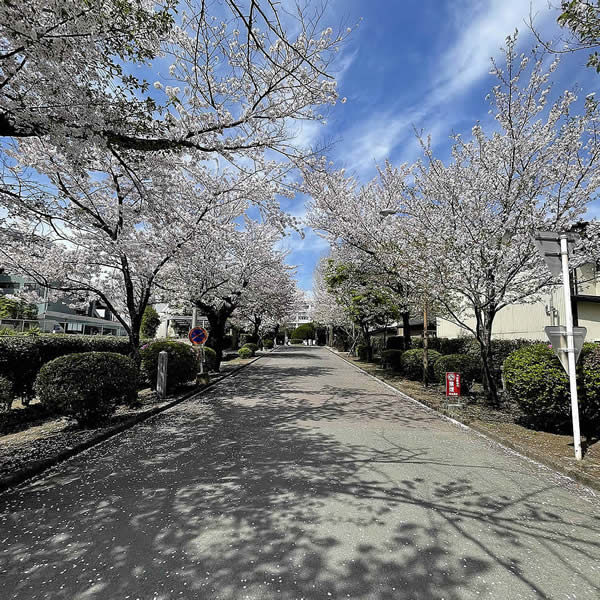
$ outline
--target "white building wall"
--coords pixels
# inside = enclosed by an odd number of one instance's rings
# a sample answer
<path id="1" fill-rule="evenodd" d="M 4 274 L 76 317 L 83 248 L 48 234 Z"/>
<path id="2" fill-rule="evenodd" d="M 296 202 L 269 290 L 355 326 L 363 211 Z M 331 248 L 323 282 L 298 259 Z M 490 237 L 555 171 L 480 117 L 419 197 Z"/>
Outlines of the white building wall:
<path id="1" fill-rule="evenodd" d="M 548 340 L 543 329 L 549 325 L 559 325 L 564 324 L 564 302 L 562 288 L 558 287 L 537 303 L 512 305 L 501 309 L 495 318 L 492 330 L 492 338 L 497 339 L 513 339 L 520 338 L 544 341 Z M 578 316 L 579 326 L 587 327 L 586 341 L 600 341 L 600 305 L 589 302 L 578 302 Z M 437 318 L 437 337 L 457 338 L 472 335 L 469 331 L 441 318 Z M 475 318 L 469 318 L 466 323 L 475 330 Z"/>

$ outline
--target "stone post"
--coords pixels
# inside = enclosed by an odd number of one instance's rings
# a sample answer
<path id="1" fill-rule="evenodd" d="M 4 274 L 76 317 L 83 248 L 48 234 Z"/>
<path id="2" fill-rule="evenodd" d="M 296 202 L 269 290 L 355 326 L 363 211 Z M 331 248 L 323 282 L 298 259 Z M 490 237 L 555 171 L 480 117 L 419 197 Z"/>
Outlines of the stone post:
<path id="1" fill-rule="evenodd" d="M 167 377 L 168 355 L 167 351 L 161 351 L 158 356 L 157 392 L 160 398 L 165 398 L 167 394 Z"/>

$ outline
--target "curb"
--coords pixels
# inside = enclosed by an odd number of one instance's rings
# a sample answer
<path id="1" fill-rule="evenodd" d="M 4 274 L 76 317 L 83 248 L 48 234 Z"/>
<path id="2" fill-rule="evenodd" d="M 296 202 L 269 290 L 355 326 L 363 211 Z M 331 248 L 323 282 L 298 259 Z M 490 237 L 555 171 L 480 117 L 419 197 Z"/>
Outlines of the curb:
<path id="1" fill-rule="evenodd" d="M 132 417 L 122 424 L 108 429 L 91 438 L 57 454 L 51 457 L 35 461 L 10 475 L 0 479 L 0 493 L 16 486 L 36 476 L 78 454 L 109 439 L 130 428 L 195 396 L 200 396 L 224 380 L 236 374 L 266 355 L 262 353 L 249 362 L 236 368 L 200 389 L 192 390 L 160 407 L 153 408 Z"/>
<path id="2" fill-rule="evenodd" d="M 449 411 L 439 410 L 411 397 L 380 378 L 372 374 L 343 357 L 329 347 L 325 347 L 332 353 L 355 369 L 391 389 L 398 395 L 420 406 L 426 410 L 436 413 L 442 418 L 451 422 L 455 425 L 473 432 L 477 435 L 486 439 L 508 451 L 551 470 L 559 475 L 575 481 L 590 488 L 593 493 L 600 490 L 600 483 L 594 478 L 573 469 L 566 468 L 559 463 L 528 448 L 511 441 L 474 423 L 465 423 L 450 415 Z"/>

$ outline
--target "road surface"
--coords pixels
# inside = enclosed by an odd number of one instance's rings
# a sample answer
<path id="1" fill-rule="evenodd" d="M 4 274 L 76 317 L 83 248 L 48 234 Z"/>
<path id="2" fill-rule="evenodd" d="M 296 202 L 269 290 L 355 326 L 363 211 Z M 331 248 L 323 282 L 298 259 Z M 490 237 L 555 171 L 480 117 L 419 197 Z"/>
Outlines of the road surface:
<path id="1" fill-rule="evenodd" d="M 212 389 L 68 461 L 33 482 L 0 496 L 0 599 L 257 599 L 459 599 L 600 598 L 600 505 L 597 498 L 573 484 L 404 399 L 326 350 L 301 346 L 270 354 Z"/>

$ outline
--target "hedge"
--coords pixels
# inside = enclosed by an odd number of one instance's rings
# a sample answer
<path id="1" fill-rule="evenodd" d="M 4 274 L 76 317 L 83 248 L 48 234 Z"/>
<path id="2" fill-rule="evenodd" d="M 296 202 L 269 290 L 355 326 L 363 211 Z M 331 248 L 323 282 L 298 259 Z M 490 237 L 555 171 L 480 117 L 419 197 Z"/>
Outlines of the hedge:
<path id="1" fill-rule="evenodd" d="M 402 336 L 389 336 L 386 341 L 386 350 L 405 350 L 404 337 Z"/>
<path id="2" fill-rule="evenodd" d="M 441 355 L 433 364 L 433 370 L 436 380 L 441 383 L 445 383 L 445 374 L 448 372 L 457 372 L 461 374 L 461 392 L 468 394 L 474 381 L 478 378 L 480 371 L 480 367 L 479 362 L 469 355 L 457 354 Z"/>
<path id="3" fill-rule="evenodd" d="M 416 348 L 404 352 L 401 359 L 401 370 L 404 376 L 413 380 L 419 380 L 423 378 L 423 354 L 424 352 L 422 348 Z M 429 375 L 430 380 L 434 378 L 433 365 L 440 356 L 440 353 L 435 350 L 428 349 Z"/>
<path id="4" fill-rule="evenodd" d="M 360 361 L 367 361 L 369 357 L 369 346 L 365 344 L 358 344 L 356 347 L 356 353 Z"/>
<path id="5" fill-rule="evenodd" d="M 168 389 L 172 389 L 189 381 L 195 380 L 198 368 L 198 363 L 195 351 L 189 346 L 183 343 L 164 340 L 166 341 L 155 341 L 143 347 L 140 352 L 141 358 L 141 369 L 147 381 L 153 389 L 156 387 L 158 370 L 158 356 L 161 351 L 166 351 L 168 354 L 167 377 L 167 383 Z"/>
<path id="6" fill-rule="evenodd" d="M 303 344 L 303 340 L 301 339 L 296 338 L 292 338 L 291 337 L 290 342 L 292 345 L 296 345 Z"/>
<path id="7" fill-rule="evenodd" d="M 248 342 L 241 347 L 244 348 L 248 348 L 251 352 L 253 354 L 251 354 L 253 357 L 258 349 L 258 345 L 256 343 Z"/>
<path id="8" fill-rule="evenodd" d="M 243 359 L 251 358 L 254 355 L 251 349 L 246 346 L 243 346 L 238 352 L 238 356 Z"/>
<path id="9" fill-rule="evenodd" d="M 73 417 L 83 426 L 94 426 L 107 419 L 115 411 L 117 403 L 124 402 L 133 404 L 137 397 L 137 368 L 132 360 L 119 354 L 106 352 L 90 352 L 63 356 L 49 362 L 42 367 L 36 380 L 35 387 L 40 402 L 48 411 Z"/>
<path id="10" fill-rule="evenodd" d="M 274 341 L 271 339 L 264 339 L 263 342 L 263 347 L 266 349 L 272 349 L 274 346 Z"/>
<path id="11" fill-rule="evenodd" d="M 11 408 L 14 395 L 12 382 L 7 378 L 3 376 L 0 376 L 0 412 L 8 412 Z"/>
<path id="12" fill-rule="evenodd" d="M 560 432 L 570 431 L 571 423 L 571 408 L 568 377 L 558 359 L 547 344 L 539 343 L 518 349 L 509 355 L 504 363 L 504 374 L 507 390 L 510 396 L 518 405 L 523 413 L 526 424 L 545 430 Z M 600 422 L 600 377 L 597 372 L 600 365 L 600 348 L 593 344 L 585 344 L 578 366 L 578 391 L 581 428 L 584 433 L 593 433 Z"/>
<path id="13" fill-rule="evenodd" d="M 69 354 L 87 352 L 112 352 L 128 356 L 130 350 L 128 338 L 124 337 L 46 334 L 35 336 L 20 336 L 0 337 L 0 375 L 12 380 L 15 396 L 30 399 L 33 395 L 33 385 L 37 375 L 42 366 L 53 359 Z"/>
<path id="14" fill-rule="evenodd" d="M 389 349 L 381 352 L 381 360 L 382 364 L 387 364 L 391 368 L 396 371 L 401 371 L 401 359 L 404 352 L 402 349 Z"/>
<path id="15" fill-rule="evenodd" d="M 206 366 L 209 371 L 214 371 L 216 368 L 216 351 L 212 348 L 205 345 L 204 348 L 204 354 Z"/>

